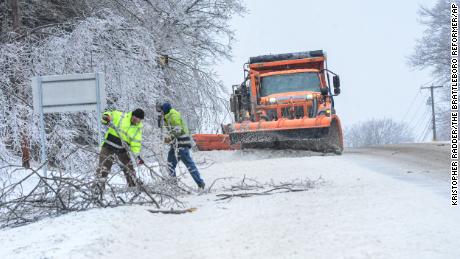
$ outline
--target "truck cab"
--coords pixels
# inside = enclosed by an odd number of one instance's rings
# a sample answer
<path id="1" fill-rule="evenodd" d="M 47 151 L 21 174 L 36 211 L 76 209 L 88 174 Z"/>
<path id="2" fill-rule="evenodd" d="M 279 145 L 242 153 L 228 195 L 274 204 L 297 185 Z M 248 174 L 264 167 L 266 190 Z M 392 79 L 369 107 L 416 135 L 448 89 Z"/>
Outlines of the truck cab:
<path id="1" fill-rule="evenodd" d="M 334 95 L 330 91 L 330 87 L 328 87 L 329 70 L 325 69 L 326 57 L 322 50 L 315 51 L 254 57 L 250 59 L 245 82 L 241 85 L 234 88 L 230 104 L 235 115 L 235 121 L 241 121 L 245 119 L 250 119 L 251 121 L 268 120 L 277 120 L 282 118 L 297 119 L 305 117 L 312 118 L 323 114 L 328 110 L 333 111 L 333 97 L 340 93 L 340 84 L 338 76 L 333 73 L 334 91 Z"/>
<path id="2" fill-rule="evenodd" d="M 327 69 L 326 56 L 322 50 L 251 57 L 245 67 L 244 74 L 244 83 L 233 87 L 233 93 L 230 99 L 231 110 L 234 114 L 235 122 L 224 132 L 230 134 L 231 144 L 240 143 L 244 146 L 253 147 L 270 147 L 299 140 L 308 142 L 312 139 L 320 139 L 328 136 L 331 125 L 336 129 L 337 151 L 343 149 L 342 133 L 339 120 L 335 113 L 334 102 L 334 97 L 340 93 L 340 81 L 338 75 Z M 333 86 L 329 82 L 332 74 Z M 310 149 L 308 143 L 304 149 Z M 334 94 L 330 89 L 334 87 Z"/>

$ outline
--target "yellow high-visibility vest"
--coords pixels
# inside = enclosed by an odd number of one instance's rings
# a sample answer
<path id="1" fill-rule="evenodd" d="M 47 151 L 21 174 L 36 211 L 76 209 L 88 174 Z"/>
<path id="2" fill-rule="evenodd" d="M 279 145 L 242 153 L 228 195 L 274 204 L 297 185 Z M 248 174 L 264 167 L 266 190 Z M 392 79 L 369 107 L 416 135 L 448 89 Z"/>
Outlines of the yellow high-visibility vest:
<path id="1" fill-rule="evenodd" d="M 143 126 L 142 122 L 136 125 L 131 125 L 132 112 L 124 113 L 119 111 L 113 110 L 115 111 L 110 111 L 104 112 L 104 115 L 110 116 L 111 120 L 111 125 L 105 135 L 105 139 L 102 145 L 106 141 L 109 134 L 119 138 L 129 144 L 131 151 L 136 154 L 139 154 L 141 150 L 142 134 L 142 130 Z M 115 126 L 116 130 L 111 127 Z M 121 136 L 117 133 L 118 131 Z"/>

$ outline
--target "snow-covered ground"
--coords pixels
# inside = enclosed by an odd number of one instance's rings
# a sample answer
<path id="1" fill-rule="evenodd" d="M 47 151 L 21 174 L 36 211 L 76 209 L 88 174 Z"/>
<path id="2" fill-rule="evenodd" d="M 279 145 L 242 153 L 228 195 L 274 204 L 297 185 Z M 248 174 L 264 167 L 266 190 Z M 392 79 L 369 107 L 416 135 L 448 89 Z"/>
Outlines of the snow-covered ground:
<path id="1" fill-rule="evenodd" d="M 0 258 L 460 258 L 458 243 L 460 239 L 460 210 L 450 206 L 449 165 L 435 158 L 439 152 L 438 145 L 419 152 L 419 148 L 424 150 L 424 146 L 414 147 L 414 152 L 396 152 L 392 149 L 351 150 L 340 156 L 320 156 L 308 152 L 290 151 L 225 151 L 199 152 L 194 154 L 195 160 L 200 164 L 202 176 L 209 186 L 217 178 L 228 178 L 217 182 L 210 194 L 183 196 L 189 207 L 197 207 L 196 212 L 179 215 L 152 214 L 146 210 L 150 207 L 137 206 L 108 209 L 96 209 L 80 213 L 73 213 L 20 227 L 0 230 Z M 277 182 L 308 178 L 313 180 L 322 177 L 324 183 L 309 191 L 216 201 L 220 188 L 237 182 L 244 177 L 252 178 L 262 182 Z M 440 148 L 446 154 L 448 162 L 448 146 Z M 186 182 L 191 184 L 191 177 L 186 175 Z M 426 157 L 420 158 L 420 153 L 427 153 Z"/>

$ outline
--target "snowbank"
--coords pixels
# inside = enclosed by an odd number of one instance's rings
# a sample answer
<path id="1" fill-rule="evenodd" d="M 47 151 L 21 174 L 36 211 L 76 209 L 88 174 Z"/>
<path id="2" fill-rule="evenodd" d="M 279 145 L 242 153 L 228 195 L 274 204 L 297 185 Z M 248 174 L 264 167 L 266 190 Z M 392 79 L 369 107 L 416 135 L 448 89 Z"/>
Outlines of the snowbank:
<path id="1" fill-rule="evenodd" d="M 459 237 L 458 209 L 450 207 L 448 188 L 443 185 L 433 185 L 429 188 L 410 180 L 411 175 L 404 172 L 405 168 L 383 163 L 378 168 L 362 162 L 362 154 L 346 153 L 342 156 L 321 156 L 307 152 L 287 151 L 221 151 L 195 153 L 195 159 L 200 162 L 201 172 L 208 185 L 218 178 L 227 178 L 216 182 L 214 190 L 209 194 L 184 197 L 190 207 L 197 207 L 197 212 L 179 215 L 150 214 L 145 206 L 121 207 L 113 209 L 96 209 L 86 212 L 69 214 L 58 218 L 48 219 L 22 227 L 0 231 L 0 258 L 460 258 L 457 246 Z M 222 188 L 238 181 L 245 177 L 261 182 L 324 178 L 325 184 L 306 192 L 290 193 L 217 201 L 215 196 Z M 191 177 L 186 173 L 185 182 L 191 183 Z M 399 169 L 402 177 L 393 177 Z M 426 183 L 430 184 L 431 178 L 425 178 Z"/>

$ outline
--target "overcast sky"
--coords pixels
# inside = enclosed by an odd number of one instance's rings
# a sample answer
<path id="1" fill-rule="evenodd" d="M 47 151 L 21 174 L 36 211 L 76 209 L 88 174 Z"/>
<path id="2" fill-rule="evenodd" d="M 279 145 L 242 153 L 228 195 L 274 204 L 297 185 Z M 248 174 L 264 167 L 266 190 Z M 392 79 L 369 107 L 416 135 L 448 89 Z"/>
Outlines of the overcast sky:
<path id="1" fill-rule="evenodd" d="M 336 99 L 336 109 L 344 127 L 372 118 L 393 118 L 397 120 L 403 119 L 415 129 L 418 139 L 431 119 L 429 107 L 424 104 L 429 93 L 426 89 L 420 93 L 420 86 L 432 83 L 429 71 L 417 71 L 408 66 L 407 58 L 414 50 L 416 39 L 420 37 L 424 28 L 418 21 L 418 10 L 421 5 L 431 7 L 435 4 L 435 0 L 376 1 L 354 0 L 342 1 L 338 0 L 322 1 L 287 0 L 246 0 L 247 14 L 243 17 L 235 17 L 230 24 L 235 31 L 236 40 L 233 51 L 234 60 L 221 62 L 215 69 L 230 92 L 231 85 L 241 83 L 243 75 L 242 65 L 252 56 L 322 49 L 327 52 L 329 69 L 340 75 L 342 92 Z M 429 131 L 426 137 L 430 138 Z"/>

